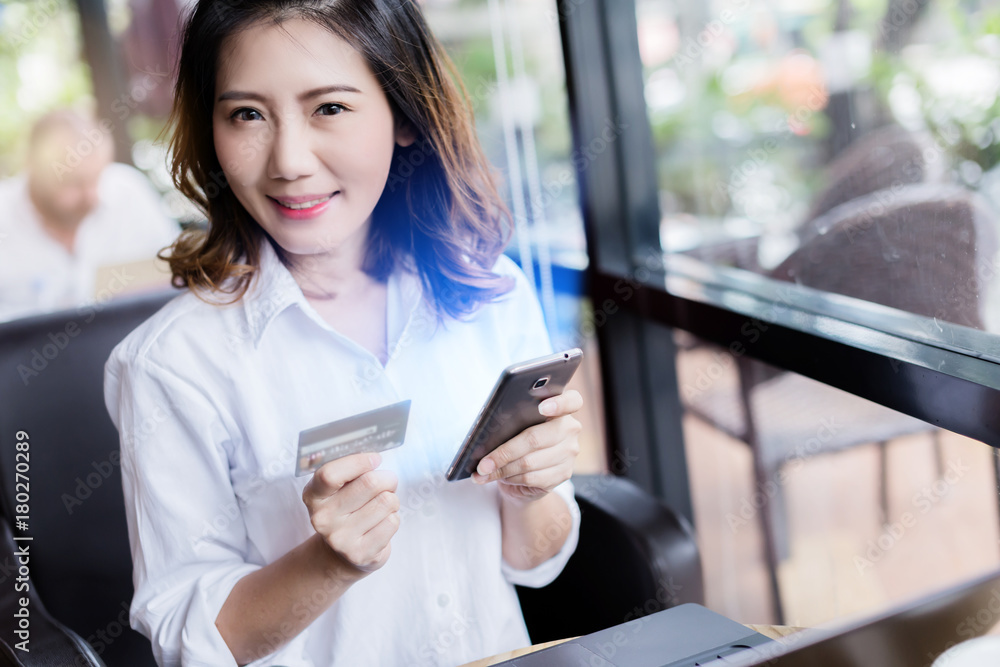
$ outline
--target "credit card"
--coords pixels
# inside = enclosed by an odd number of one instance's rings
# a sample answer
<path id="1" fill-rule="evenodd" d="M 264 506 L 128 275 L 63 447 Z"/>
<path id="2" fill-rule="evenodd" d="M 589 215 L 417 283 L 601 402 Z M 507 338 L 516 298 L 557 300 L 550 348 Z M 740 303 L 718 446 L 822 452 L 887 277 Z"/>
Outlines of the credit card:
<path id="1" fill-rule="evenodd" d="M 314 472 L 324 464 L 342 457 L 361 452 L 381 452 L 400 446 L 404 441 L 410 405 L 410 399 L 348 417 L 300 432 L 296 468 L 296 477 Z"/>

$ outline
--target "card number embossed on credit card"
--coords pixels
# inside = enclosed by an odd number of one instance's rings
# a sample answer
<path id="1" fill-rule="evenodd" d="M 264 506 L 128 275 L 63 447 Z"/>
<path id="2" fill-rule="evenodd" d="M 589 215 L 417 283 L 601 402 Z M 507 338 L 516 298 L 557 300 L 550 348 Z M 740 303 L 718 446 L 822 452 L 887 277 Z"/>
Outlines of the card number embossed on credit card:
<path id="1" fill-rule="evenodd" d="M 399 446 L 404 442 L 411 400 L 404 401 L 348 417 L 300 432 L 295 476 L 302 476 L 313 472 L 329 461 L 360 452 L 382 452 Z"/>

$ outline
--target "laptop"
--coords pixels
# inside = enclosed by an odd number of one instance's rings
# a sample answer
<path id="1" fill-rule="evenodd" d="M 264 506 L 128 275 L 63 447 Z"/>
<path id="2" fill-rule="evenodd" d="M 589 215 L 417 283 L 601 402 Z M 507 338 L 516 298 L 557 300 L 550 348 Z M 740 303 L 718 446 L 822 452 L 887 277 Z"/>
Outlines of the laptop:
<path id="1" fill-rule="evenodd" d="M 1000 621 L 1000 569 L 876 614 L 839 623 L 835 626 L 805 630 L 777 642 L 699 605 L 685 604 L 495 665 L 513 667 L 756 667 L 764 665 L 771 667 L 926 667 L 951 646 L 986 632 Z"/>

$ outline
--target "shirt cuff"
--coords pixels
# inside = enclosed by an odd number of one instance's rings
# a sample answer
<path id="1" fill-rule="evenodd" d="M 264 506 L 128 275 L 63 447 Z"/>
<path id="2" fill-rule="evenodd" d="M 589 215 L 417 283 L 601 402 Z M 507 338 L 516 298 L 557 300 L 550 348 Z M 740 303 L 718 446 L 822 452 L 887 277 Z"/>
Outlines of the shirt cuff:
<path id="1" fill-rule="evenodd" d="M 547 560 L 528 570 L 515 569 L 504 560 L 501 561 L 501 570 L 506 579 L 513 584 L 533 588 L 539 588 L 547 585 L 556 579 L 574 552 L 578 542 L 581 517 L 579 509 L 574 496 L 574 488 L 571 481 L 567 480 L 556 487 L 552 492 L 558 494 L 566 503 L 570 511 L 572 519 L 572 525 L 564 543 L 559 552 Z"/>
<path id="2" fill-rule="evenodd" d="M 258 569 L 257 565 L 243 564 L 218 573 L 214 572 L 201 576 L 193 585 L 186 606 L 174 600 L 153 600 L 144 608 L 133 609 L 132 626 L 152 639 L 152 645 L 158 664 L 164 667 L 178 665 L 186 667 L 237 667 L 236 660 L 215 624 L 218 614 L 237 582 L 243 577 Z M 173 619 L 155 619 L 157 608 L 172 609 L 178 611 Z M 174 652 L 178 647 L 176 637 L 180 637 L 179 654 Z M 176 624 L 181 625 L 172 631 L 169 626 Z M 160 643 L 157 638 L 163 638 L 167 643 Z"/>

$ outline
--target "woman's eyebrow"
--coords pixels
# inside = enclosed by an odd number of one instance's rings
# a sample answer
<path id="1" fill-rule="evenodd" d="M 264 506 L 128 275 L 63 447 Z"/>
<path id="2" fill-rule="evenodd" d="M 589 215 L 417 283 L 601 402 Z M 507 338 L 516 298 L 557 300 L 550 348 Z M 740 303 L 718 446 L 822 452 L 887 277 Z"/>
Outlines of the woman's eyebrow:
<path id="1" fill-rule="evenodd" d="M 361 93 L 362 91 L 352 86 L 345 84 L 337 84 L 319 88 L 308 91 L 299 96 L 299 100 L 305 100 L 327 94 L 332 93 L 344 92 L 355 93 Z"/>
<path id="2" fill-rule="evenodd" d="M 331 93 L 345 92 L 352 93 L 361 93 L 362 91 L 352 86 L 344 84 L 336 84 L 311 90 L 299 95 L 299 100 L 305 100 Z M 246 91 L 227 91 L 219 96 L 218 101 L 220 102 L 230 100 L 251 100 L 263 102 L 267 101 L 266 97 L 257 93 Z"/>

